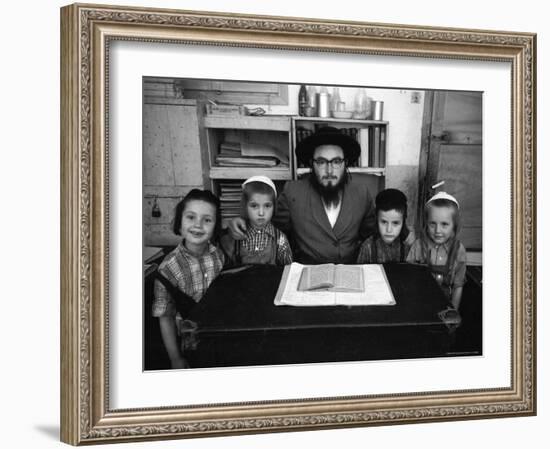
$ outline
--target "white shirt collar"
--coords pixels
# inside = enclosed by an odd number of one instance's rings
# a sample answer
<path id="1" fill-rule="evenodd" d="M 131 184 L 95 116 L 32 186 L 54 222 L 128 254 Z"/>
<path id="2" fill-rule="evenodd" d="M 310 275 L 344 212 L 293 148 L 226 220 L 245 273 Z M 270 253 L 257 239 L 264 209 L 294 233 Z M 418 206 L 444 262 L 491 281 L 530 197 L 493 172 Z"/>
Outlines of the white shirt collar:
<path id="1" fill-rule="evenodd" d="M 330 224 L 333 229 L 335 225 L 339 215 L 341 208 L 342 201 L 340 199 L 337 206 L 327 206 L 323 201 L 323 205 L 328 218 Z"/>

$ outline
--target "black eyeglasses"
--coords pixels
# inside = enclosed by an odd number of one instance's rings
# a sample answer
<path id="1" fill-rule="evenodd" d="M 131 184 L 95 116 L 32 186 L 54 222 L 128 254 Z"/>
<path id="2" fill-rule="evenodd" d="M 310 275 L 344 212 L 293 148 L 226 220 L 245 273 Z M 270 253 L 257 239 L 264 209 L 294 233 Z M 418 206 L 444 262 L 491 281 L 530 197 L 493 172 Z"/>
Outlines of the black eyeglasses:
<path id="1" fill-rule="evenodd" d="M 317 159 L 313 159 L 313 161 L 317 167 L 318 167 L 322 169 L 326 168 L 329 164 L 334 168 L 336 169 L 341 168 L 345 160 L 346 159 L 340 158 L 335 158 L 331 160 L 328 160 L 324 158 L 315 158 Z"/>

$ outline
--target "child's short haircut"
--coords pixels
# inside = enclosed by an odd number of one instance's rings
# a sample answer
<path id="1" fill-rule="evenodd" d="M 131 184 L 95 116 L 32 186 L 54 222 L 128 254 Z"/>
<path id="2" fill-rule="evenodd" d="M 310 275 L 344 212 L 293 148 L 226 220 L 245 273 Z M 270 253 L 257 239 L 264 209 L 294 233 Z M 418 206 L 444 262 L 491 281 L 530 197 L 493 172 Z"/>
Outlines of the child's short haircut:
<path id="1" fill-rule="evenodd" d="M 453 210 L 452 216 L 453 218 L 454 231 L 455 235 L 456 235 L 460 229 L 461 223 L 460 216 L 459 207 L 456 202 L 448 199 L 438 198 L 440 199 L 433 199 L 427 202 L 424 209 L 424 228 L 427 233 L 428 219 L 429 211 L 434 207 L 447 207 Z"/>
<path id="2" fill-rule="evenodd" d="M 407 199 L 404 193 L 397 189 L 390 188 L 380 191 L 375 198 L 375 208 L 376 216 L 378 216 L 378 212 L 382 211 L 386 212 L 391 210 L 395 210 L 401 213 L 403 218 L 403 225 L 399 237 L 401 241 L 405 241 L 409 234 L 409 230 L 406 224 L 407 214 Z"/>
<path id="3" fill-rule="evenodd" d="M 214 206 L 216 211 L 216 220 L 214 232 L 214 239 L 219 236 L 219 232 L 221 227 L 221 220 L 220 203 L 218 198 L 212 192 L 208 190 L 192 189 L 177 205 L 175 209 L 174 219 L 172 224 L 173 228 L 173 232 L 177 235 L 181 235 L 181 228 L 182 216 L 188 203 L 196 200 L 208 203 Z"/>
<path id="4" fill-rule="evenodd" d="M 243 185 L 242 197 L 241 198 L 241 212 L 242 216 L 247 218 L 247 204 L 253 194 L 265 194 L 270 195 L 273 203 L 273 215 L 276 211 L 276 194 L 272 187 L 264 182 L 258 181 L 251 181 Z"/>

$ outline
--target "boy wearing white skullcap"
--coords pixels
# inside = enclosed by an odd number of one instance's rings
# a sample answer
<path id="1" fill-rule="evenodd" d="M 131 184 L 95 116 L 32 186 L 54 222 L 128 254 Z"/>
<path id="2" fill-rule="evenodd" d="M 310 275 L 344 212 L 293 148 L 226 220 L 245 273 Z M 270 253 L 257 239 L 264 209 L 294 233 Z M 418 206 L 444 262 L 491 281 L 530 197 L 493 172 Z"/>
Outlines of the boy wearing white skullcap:
<path id="1" fill-rule="evenodd" d="M 274 226 L 271 221 L 276 205 L 277 190 L 272 180 L 265 176 L 252 176 L 242 183 L 241 212 L 247 223 L 246 237 L 242 240 L 234 240 L 228 235 L 222 237 L 221 243 L 232 265 L 251 264 L 266 264 L 283 266 L 292 263 L 292 254 L 289 242 L 285 234 Z"/>
<path id="2" fill-rule="evenodd" d="M 439 192 L 427 201 L 424 210 L 424 225 L 423 234 L 415 242 L 409 252 L 406 262 L 426 264 L 430 269 L 433 276 L 441 287 L 455 310 L 459 309 L 466 272 L 466 251 L 462 243 L 458 240 L 457 236 L 460 226 L 459 204 L 455 197 L 445 192 Z"/>

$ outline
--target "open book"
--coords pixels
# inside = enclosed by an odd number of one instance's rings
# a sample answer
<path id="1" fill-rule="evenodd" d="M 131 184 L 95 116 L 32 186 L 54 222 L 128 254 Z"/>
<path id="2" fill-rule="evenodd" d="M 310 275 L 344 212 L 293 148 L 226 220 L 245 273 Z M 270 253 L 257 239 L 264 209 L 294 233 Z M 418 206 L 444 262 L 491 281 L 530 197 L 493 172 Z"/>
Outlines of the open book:
<path id="1" fill-rule="evenodd" d="M 332 265 L 336 273 L 341 272 L 329 281 L 334 285 L 329 288 L 321 273 L 326 273 L 328 279 L 330 270 L 322 268 L 326 265 L 303 265 L 296 262 L 286 266 L 274 301 L 274 305 L 301 306 L 327 306 L 344 305 L 348 306 L 395 305 L 395 300 L 382 265 L 371 264 L 357 265 Z M 309 282 L 309 287 L 318 286 L 318 288 L 308 290 L 300 289 Z M 362 275 L 356 274 L 358 269 Z M 356 289 L 349 289 L 350 285 Z M 302 273 L 309 268 L 306 274 Z M 343 285 L 346 290 L 341 290 Z M 303 275 L 305 280 L 301 281 Z M 319 271 L 314 270 L 319 267 Z"/>
<path id="2" fill-rule="evenodd" d="M 333 291 L 340 291 L 344 292 L 351 291 L 360 292 L 364 291 L 364 281 L 363 270 L 361 266 L 347 265 L 321 264 L 321 265 L 304 266 L 300 278 L 298 285 L 297 290 L 302 291 L 322 290 Z"/>

